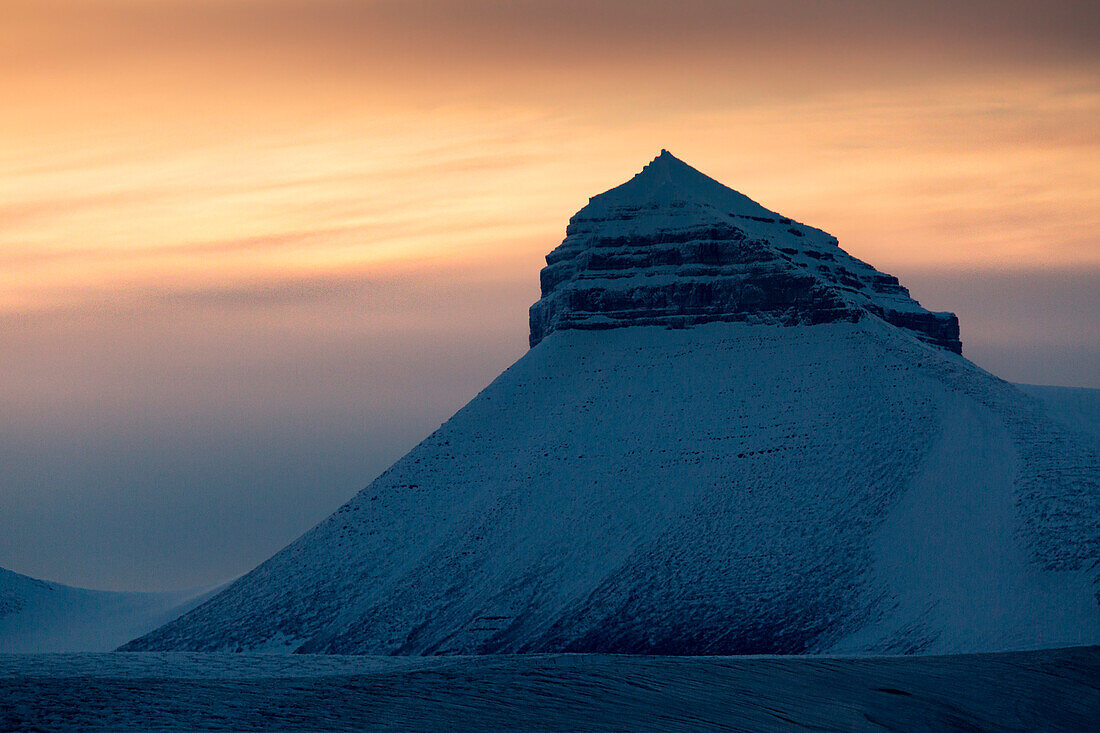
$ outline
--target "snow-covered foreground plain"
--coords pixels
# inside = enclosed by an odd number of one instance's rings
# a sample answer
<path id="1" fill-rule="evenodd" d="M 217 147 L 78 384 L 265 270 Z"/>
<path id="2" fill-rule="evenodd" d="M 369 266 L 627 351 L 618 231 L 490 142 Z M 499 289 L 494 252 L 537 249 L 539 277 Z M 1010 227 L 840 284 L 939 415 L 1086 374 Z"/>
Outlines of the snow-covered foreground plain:
<path id="1" fill-rule="evenodd" d="M 880 658 L 671 657 L 580 655 L 379 658 L 338 656 L 175 653 L 57 655 L 0 655 L 0 729 L 213 730 L 701 730 L 1089 730 L 1100 717 L 1100 647 L 1003 654 Z"/>
<path id="2" fill-rule="evenodd" d="M 218 588 L 154 593 L 101 591 L 78 588 L 32 578 L 0 568 L 0 652 L 34 653 L 53 652 L 110 651 L 126 641 L 157 627 L 192 609 L 212 594 Z"/>

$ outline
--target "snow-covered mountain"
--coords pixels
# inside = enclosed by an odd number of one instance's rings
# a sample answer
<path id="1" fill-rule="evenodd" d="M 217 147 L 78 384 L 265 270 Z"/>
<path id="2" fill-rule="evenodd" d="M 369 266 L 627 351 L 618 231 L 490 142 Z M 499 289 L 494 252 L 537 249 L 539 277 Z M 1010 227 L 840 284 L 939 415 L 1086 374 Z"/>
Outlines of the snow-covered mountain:
<path id="1" fill-rule="evenodd" d="M 211 595 L 213 588 L 168 592 L 117 592 L 89 590 L 36 579 L 0 568 L 0 653 L 79 652 L 109 651 L 126 641 L 156 628 L 190 610 Z"/>
<path id="2" fill-rule="evenodd" d="M 629 182 L 595 198 L 571 220 L 564 243 L 550 254 L 542 274 L 543 297 L 531 308 L 531 350 L 435 432 L 329 518 L 199 608 L 124 647 L 130 650 L 245 650 L 404 654 L 588 651 L 692 654 L 973 651 L 1100 643 L 1100 440 L 1078 423 L 1051 417 L 1048 405 L 963 359 L 954 315 L 926 311 L 892 278 L 845 254 L 830 235 L 774 214 L 664 152 Z"/>

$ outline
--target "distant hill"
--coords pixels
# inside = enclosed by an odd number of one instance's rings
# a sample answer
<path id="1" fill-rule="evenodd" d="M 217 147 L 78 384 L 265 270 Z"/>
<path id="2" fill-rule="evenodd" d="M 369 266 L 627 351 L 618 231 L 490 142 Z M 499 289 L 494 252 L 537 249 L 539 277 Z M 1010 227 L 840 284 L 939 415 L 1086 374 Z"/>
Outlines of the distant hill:
<path id="1" fill-rule="evenodd" d="M 151 630 L 192 609 L 212 593 L 213 589 L 158 593 L 129 593 L 88 590 L 35 579 L 0 568 L 0 653 L 109 651 L 126 641 Z"/>

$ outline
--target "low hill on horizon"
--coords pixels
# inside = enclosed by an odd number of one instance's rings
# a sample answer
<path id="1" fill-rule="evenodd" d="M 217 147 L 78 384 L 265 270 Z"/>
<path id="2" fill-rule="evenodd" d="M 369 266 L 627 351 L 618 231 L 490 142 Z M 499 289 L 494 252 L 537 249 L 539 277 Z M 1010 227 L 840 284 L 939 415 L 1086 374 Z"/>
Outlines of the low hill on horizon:
<path id="1" fill-rule="evenodd" d="M 113 650 L 124 642 L 154 629 L 191 610 L 213 594 L 220 586 L 165 592 L 123 592 L 91 590 L 38 579 L 0 568 L 0 653 L 100 652 Z"/>

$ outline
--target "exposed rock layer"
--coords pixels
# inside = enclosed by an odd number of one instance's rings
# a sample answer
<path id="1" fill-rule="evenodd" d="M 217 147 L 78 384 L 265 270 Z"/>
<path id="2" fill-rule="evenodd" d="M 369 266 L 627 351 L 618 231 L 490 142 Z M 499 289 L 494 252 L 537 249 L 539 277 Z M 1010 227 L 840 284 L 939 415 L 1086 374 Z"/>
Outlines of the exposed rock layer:
<path id="1" fill-rule="evenodd" d="M 541 275 L 542 297 L 530 310 L 530 342 L 533 347 L 552 331 L 566 329 L 602 329 L 636 325 L 680 327 L 715 321 L 802 325 L 858 320 L 871 314 L 910 331 L 924 340 L 960 354 L 958 318 L 952 313 L 932 313 L 920 307 L 896 279 L 845 253 L 830 235 L 773 213 L 664 152 L 629 182 L 596 197 L 570 220 L 565 241 L 547 256 Z"/>

